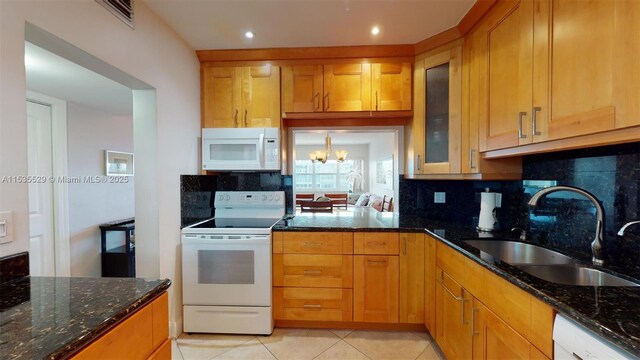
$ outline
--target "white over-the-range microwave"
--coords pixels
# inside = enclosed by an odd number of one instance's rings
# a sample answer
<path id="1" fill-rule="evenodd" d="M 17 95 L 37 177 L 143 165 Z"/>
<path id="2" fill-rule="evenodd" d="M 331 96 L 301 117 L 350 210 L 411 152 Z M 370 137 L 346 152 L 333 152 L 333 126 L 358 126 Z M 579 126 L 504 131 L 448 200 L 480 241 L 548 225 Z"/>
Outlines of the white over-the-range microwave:
<path id="1" fill-rule="evenodd" d="M 258 170 L 280 170 L 280 163 L 279 128 L 202 128 L 202 168 L 209 171 Z"/>

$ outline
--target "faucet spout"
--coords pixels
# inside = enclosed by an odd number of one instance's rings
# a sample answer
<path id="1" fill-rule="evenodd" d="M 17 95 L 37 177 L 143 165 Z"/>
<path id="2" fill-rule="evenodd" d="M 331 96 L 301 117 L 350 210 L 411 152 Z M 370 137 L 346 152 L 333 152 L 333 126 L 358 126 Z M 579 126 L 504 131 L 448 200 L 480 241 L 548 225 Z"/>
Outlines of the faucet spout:
<path id="1" fill-rule="evenodd" d="M 635 220 L 637 221 L 632 221 L 627 223 L 623 226 L 620 229 L 617 234 L 619 236 L 624 236 L 624 234 L 627 228 L 632 225 L 636 224 L 640 224 L 640 220 Z"/>
<path id="2" fill-rule="evenodd" d="M 527 204 L 532 207 L 536 207 L 540 199 L 551 193 L 561 191 L 567 191 L 577 193 L 582 195 L 592 202 L 596 210 L 596 231 L 594 240 L 591 244 L 592 254 L 593 254 L 592 259 L 594 265 L 604 265 L 603 246 L 604 222 L 604 210 L 596 197 L 585 190 L 576 187 L 566 186 L 552 186 L 543 189 L 535 193 Z"/>

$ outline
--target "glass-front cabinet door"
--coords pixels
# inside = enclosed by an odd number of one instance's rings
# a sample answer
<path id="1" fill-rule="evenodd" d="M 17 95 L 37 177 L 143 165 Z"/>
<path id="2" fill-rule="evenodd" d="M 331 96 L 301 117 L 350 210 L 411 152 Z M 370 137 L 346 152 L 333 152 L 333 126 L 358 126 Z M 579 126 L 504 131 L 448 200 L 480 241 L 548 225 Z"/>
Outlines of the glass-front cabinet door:
<path id="1" fill-rule="evenodd" d="M 423 64 L 423 86 L 424 92 L 420 98 L 424 104 L 420 116 L 422 117 L 419 137 L 425 140 L 420 142 L 416 151 L 420 156 L 416 160 L 418 168 L 416 172 L 422 174 L 459 174 L 461 170 L 460 156 L 461 136 L 461 91 L 462 87 L 461 66 L 461 47 L 457 47 L 425 58 Z"/>

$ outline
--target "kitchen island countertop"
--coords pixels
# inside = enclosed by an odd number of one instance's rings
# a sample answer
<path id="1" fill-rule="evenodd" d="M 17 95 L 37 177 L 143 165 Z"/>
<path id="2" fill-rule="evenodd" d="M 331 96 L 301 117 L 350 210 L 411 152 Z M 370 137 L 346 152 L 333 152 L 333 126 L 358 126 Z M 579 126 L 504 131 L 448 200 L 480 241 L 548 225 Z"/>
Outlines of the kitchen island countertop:
<path id="1" fill-rule="evenodd" d="M 295 217 L 283 220 L 274 226 L 273 231 L 367 231 L 424 232 L 435 237 L 472 260 L 553 307 L 559 312 L 634 355 L 640 358 L 640 291 L 640 287 L 601 287 L 564 285 L 541 280 L 499 260 L 492 261 L 482 256 L 481 252 L 464 241 L 478 238 L 519 241 L 513 234 L 496 232 L 492 234 L 479 232 L 472 225 L 453 222 L 432 220 L 414 216 L 403 216 L 392 213 L 381 213 L 369 208 L 337 211 L 332 214 L 314 213 L 298 213 Z M 605 269 L 632 280 L 619 269 L 606 265 Z"/>
<path id="2" fill-rule="evenodd" d="M 171 283 L 169 280 L 148 280 L 136 278 L 84 278 L 62 277 L 34 277 L 26 276 L 0 285 L 0 325 L 2 340 L 0 344 L 0 354 L 3 359 L 66 359 L 88 344 L 95 340 L 129 315 L 146 305 L 167 290 Z"/>

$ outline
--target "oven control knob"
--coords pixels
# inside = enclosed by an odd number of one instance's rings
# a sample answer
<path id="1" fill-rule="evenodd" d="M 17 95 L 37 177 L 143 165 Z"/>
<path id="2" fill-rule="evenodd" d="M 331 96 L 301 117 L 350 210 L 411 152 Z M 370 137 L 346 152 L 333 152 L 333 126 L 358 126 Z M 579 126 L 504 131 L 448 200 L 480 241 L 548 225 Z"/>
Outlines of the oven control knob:
<path id="1" fill-rule="evenodd" d="M 275 196 L 271 195 L 269 197 L 269 201 L 273 201 L 274 197 Z"/>
<path id="2" fill-rule="evenodd" d="M 262 201 L 267 201 L 267 195 L 263 195 L 262 197 Z"/>
<path id="3" fill-rule="evenodd" d="M 275 198 L 276 202 L 280 200 L 280 196 L 278 195 L 276 195 Z"/>
<path id="4" fill-rule="evenodd" d="M 228 201 L 230 200 L 230 196 L 229 195 L 225 195 L 225 200 Z"/>
<path id="5" fill-rule="evenodd" d="M 222 201 L 224 199 L 224 195 L 219 195 L 218 200 Z"/>

